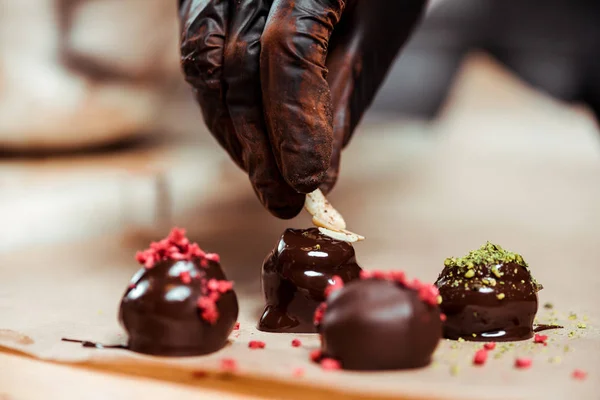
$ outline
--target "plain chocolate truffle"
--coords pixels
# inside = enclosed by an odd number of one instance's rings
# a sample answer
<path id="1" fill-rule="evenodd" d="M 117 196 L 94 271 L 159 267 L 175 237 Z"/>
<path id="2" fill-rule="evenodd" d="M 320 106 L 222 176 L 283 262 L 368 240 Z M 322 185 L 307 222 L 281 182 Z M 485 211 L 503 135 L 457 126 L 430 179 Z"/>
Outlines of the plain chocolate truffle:
<path id="1" fill-rule="evenodd" d="M 262 286 L 266 302 L 266 306 L 258 324 L 258 330 L 273 332 L 316 333 L 313 321 L 313 315 L 318 305 L 325 300 L 324 290 L 333 283 L 333 276 L 339 276 L 343 282 L 348 282 L 358 278 L 361 270 L 356 261 L 354 249 L 350 243 L 334 239 L 320 233 L 316 227 L 307 229 L 286 229 L 276 246 L 264 261 L 262 271 Z"/>
<path id="2" fill-rule="evenodd" d="M 508 341 L 529 339 L 533 336 L 533 323 L 538 307 L 538 299 L 537 292 L 542 288 L 532 276 L 528 265 L 521 255 L 504 250 L 499 246 L 488 242 L 479 249 L 471 252 L 463 258 L 449 258 L 445 260 L 445 267 L 435 283 L 443 300 L 440 307 L 447 317 L 444 326 L 444 337 L 455 340 L 461 338 L 474 341 Z"/>
<path id="3" fill-rule="evenodd" d="M 437 290 L 431 285 L 422 285 L 423 290 L 408 287 L 401 283 L 386 279 L 367 279 L 352 282 L 331 294 L 326 302 L 318 326 L 322 341 L 322 357 L 336 359 L 344 370 L 390 370 L 416 368 L 428 365 L 441 337 L 442 331 L 442 324 L 437 303 Z"/>

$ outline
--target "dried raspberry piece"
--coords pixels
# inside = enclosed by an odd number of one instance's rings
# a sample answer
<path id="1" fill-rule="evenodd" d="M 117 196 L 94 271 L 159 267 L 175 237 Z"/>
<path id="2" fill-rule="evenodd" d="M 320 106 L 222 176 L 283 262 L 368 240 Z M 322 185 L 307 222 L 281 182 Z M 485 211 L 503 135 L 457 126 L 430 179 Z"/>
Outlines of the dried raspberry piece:
<path id="1" fill-rule="evenodd" d="M 218 282 L 218 288 L 217 290 L 221 293 L 225 293 L 233 289 L 233 283 L 232 281 L 220 280 Z"/>
<path id="2" fill-rule="evenodd" d="M 580 369 L 576 369 L 572 372 L 572 376 L 574 379 L 581 380 L 585 380 L 587 377 L 587 372 L 584 371 Z"/>
<path id="3" fill-rule="evenodd" d="M 487 359 L 488 355 L 488 353 L 486 349 L 479 349 L 475 354 L 473 360 L 473 364 L 478 365 L 484 365 Z"/>
<path id="4" fill-rule="evenodd" d="M 535 334 L 534 339 L 534 343 L 537 343 L 542 344 L 545 346 L 547 346 L 547 341 L 548 337 L 547 335 Z"/>
<path id="5" fill-rule="evenodd" d="M 447 320 L 447 316 L 443 313 L 440 313 L 440 319 L 443 323 L 444 322 Z"/>
<path id="6" fill-rule="evenodd" d="M 182 283 L 187 284 L 191 283 L 191 281 L 192 279 L 189 271 L 184 271 L 180 272 L 179 276 L 182 282 Z"/>
<path id="7" fill-rule="evenodd" d="M 318 362 L 322 357 L 322 351 L 319 349 L 315 350 L 313 350 L 310 354 L 310 359 L 315 362 Z"/>
<path id="8" fill-rule="evenodd" d="M 233 330 L 239 330 L 240 328 L 240 322 L 236 322 L 235 326 L 234 326 Z"/>
<path id="9" fill-rule="evenodd" d="M 341 369 L 341 365 L 340 365 L 339 361 L 336 360 L 332 358 L 323 358 L 320 363 L 322 369 L 327 370 L 337 370 Z"/>
<path id="10" fill-rule="evenodd" d="M 211 324 L 216 323 L 219 315 L 215 302 L 211 299 L 204 296 L 200 296 L 197 301 L 197 306 L 202 310 L 201 317 L 207 322 Z"/>
<path id="11" fill-rule="evenodd" d="M 360 279 L 367 279 L 372 278 L 373 275 L 371 271 L 361 270 L 359 274 Z"/>
<path id="12" fill-rule="evenodd" d="M 200 248 L 196 243 L 192 243 L 188 246 L 186 254 L 188 259 L 196 258 L 200 258 L 204 260 L 205 255 L 206 253 L 200 249 Z"/>
<path id="13" fill-rule="evenodd" d="M 255 340 L 251 340 L 250 342 L 249 340 L 248 347 L 251 349 L 262 349 L 266 347 L 266 343 L 262 341 Z"/>
<path id="14" fill-rule="evenodd" d="M 326 303 L 321 303 L 317 308 L 314 315 L 314 320 L 313 318 L 314 325 L 319 325 L 321 321 L 326 310 Z"/>
<path id="15" fill-rule="evenodd" d="M 387 279 L 387 273 L 383 271 L 381 271 L 375 270 L 377 271 L 372 271 L 372 277 L 375 279 L 379 279 L 384 280 L 382 279 Z"/>
<path id="16" fill-rule="evenodd" d="M 341 289 L 344 285 L 344 283 L 341 277 L 337 276 L 333 276 L 332 279 L 333 283 L 326 287 L 324 293 L 324 294 L 326 298 L 334 291 Z"/>
<path id="17" fill-rule="evenodd" d="M 431 305 L 437 305 L 437 301 L 439 294 L 438 288 L 433 285 L 425 284 L 421 284 L 418 290 L 419 296 L 422 301 Z"/>
<path id="18" fill-rule="evenodd" d="M 526 369 L 532 366 L 532 359 L 523 357 L 524 358 L 517 358 L 515 361 L 515 367 L 521 369 Z"/>
<path id="19" fill-rule="evenodd" d="M 200 266 L 203 268 L 208 268 L 209 265 L 208 260 L 203 258 L 203 259 L 200 260 Z"/>
<path id="20" fill-rule="evenodd" d="M 206 286 L 208 290 L 213 291 L 218 291 L 219 287 L 219 284 L 217 280 L 215 279 L 211 279 L 207 282 Z"/>
<path id="21" fill-rule="evenodd" d="M 389 274 L 390 279 L 400 284 L 405 285 L 406 281 L 406 276 L 404 272 L 402 271 L 390 271 Z"/>
<path id="22" fill-rule="evenodd" d="M 218 263 L 220 262 L 220 257 L 218 254 L 214 253 L 206 253 L 204 257 L 208 260 L 211 261 Z"/>
<path id="23" fill-rule="evenodd" d="M 291 345 L 294 347 L 300 347 L 302 344 L 300 340 L 296 338 L 291 341 Z"/>
<path id="24" fill-rule="evenodd" d="M 496 343 L 494 342 L 489 342 L 484 344 L 484 348 L 487 350 L 494 350 L 496 346 Z"/>
<path id="25" fill-rule="evenodd" d="M 237 371 L 238 367 L 237 361 L 235 359 L 231 358 L 225 358 L 221 360 L 220 367 L 221 371 L 231 373 Z"/>

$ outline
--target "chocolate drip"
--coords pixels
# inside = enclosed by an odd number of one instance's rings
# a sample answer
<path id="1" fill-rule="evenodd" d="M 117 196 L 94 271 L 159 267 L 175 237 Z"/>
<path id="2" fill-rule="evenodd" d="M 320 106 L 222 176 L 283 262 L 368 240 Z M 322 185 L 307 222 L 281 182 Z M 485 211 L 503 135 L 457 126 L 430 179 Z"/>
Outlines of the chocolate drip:
<path id="1" fill-rule="evenodd" d="M 189 261 L 165 260 L 156 263 L 152 268 L 141 268 L 132 279 L 132 284 L 123 297 L 120 308 L 119 320 L 130 336 L 128 346 L 133 351 L 147 354 L 167 356 L 188 356 L 208 354 L 221 349 L 227 342 L 228 336 L 232 331 L 238 317 L 238 304 L 236 294 L 231 290 L 222 294 L 216 303 L 219 318 L 212 324 L 203 319 L 197 302 L 202 293 L 201 279 L 211 279 L 224 280 L 225 276 L 218 262 L 208 261 L 208 268 L 201 267 L 198 260 Z M 182 273 L 189 274 L 190 282 L 184 283 L 180 276 Z"/>
<path id="2" fill-rule="evenodd" d="M 313 321 L 314 313 L 318 305 L 325 300 L 324 289 L 333 282 L 332 277 L 338 275 L 345 283 L 359 278 L 361 269 L 356 262 L 354 247 L 349 243 L 333 239 L 320 233 L 316 227 L 307 229 L 286 229 L 276 247 L 265 259 L 262 272 L 262 284 L 266 302 L 266 306 L 258 325 L 259 330 L 273 332 L 316 333 Z"/>
<path id="3" fill-rule="evenodd" d="M 318 329 L 322 336 L 322 349 L 324 357 L 336 358 L 344 369 L 359 370 L 382 370 L 416 368 L 428 365 L 442 333 L 439 307 L 423 302 L 419 297 L 418 292 L 387 280 L 368 279 L 352 282 L 342 289 L 331 294 L 326 304 L 326 309 Z"/>
<path id="4" fill-rule="evenodd" d="M 127 349 L 129 348 L 125 345 L 120 344 L 116 345 L 105 345 L 100 343 L 82 340 L 73 339 L 67 338 L 62 338 L 61 341 L 68 342 L 76 343 L 80 343 L 83 347 L 89 348 L 106 349 Z"/>
<path id="5" fill-rule="evenodd" d="M 549 324 L 536 324 L 535 327 L 535 329 L 533 330 L 535 333 L 547 330 L 556 329 L 560 329 L 564 328 L 564 326 Z"/>

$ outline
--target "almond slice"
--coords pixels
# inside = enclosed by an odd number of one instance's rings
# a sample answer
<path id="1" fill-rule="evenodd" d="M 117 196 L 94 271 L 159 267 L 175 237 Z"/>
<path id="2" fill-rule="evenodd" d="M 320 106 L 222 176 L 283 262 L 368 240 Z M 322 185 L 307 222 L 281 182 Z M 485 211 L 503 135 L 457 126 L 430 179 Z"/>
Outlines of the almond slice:
<path id="1" fill-rule="evenodd" d="M 346 224 L 341 214 L 336 210 L 332 206 L 319 189 L 316 190 L 306 195 L 305 208 L 312 216 L 312 221 L 314 225 L 334 231 L 339 231 L 346 228 Z"/>
<path id="2" fill-rule="evenodd" d="M 364 237 L 355 233 L 346 230 L 338 231 L 334 231 L 326 228 L 320 227 L 318 229 L 322 234 L 330 237 L 334 239 L 352 243 L 364 240 Z"/>

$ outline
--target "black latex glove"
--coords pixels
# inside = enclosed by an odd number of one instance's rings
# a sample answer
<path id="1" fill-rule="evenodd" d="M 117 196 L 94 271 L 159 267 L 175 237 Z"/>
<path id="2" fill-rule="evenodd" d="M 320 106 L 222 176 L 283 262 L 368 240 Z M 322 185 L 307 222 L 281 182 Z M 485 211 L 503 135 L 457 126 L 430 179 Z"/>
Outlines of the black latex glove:
<path id="1" fill-rule="evenodd" d="M 292 218 L 301 211 L 305 194 L 319 187 L 326 192 L 332 188 L 338 177 L 341 149 L 347 144 L 364 111 L 368 107 L 394 59 L 424 10 L 428 0 L 180 0 L 181 34 L 181 60 L 186 79 L 194 89 L 209 129 L 238 165 L 246 171 L 261 202 L 272 214 L 280 218 Z"/>

